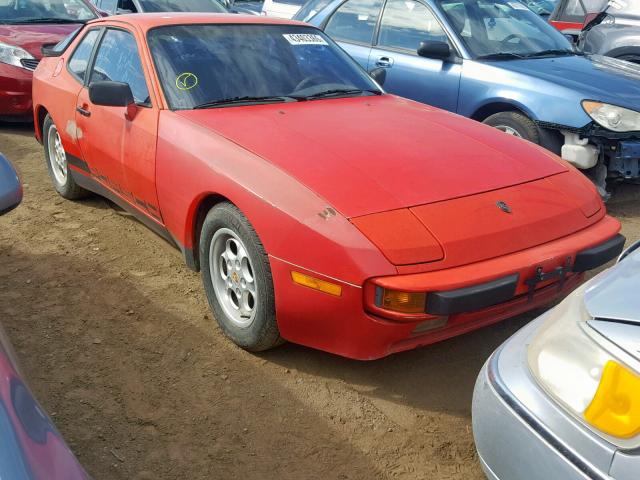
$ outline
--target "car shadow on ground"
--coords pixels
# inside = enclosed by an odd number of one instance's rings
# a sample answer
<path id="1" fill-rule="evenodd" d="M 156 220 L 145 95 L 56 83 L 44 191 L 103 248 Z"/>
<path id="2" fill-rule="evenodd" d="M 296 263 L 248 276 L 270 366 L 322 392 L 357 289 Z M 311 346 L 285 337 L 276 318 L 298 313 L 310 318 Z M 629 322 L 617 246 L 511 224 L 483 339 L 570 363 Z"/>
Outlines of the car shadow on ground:
<path id="1" fill-rule="evenodd" d="M 159 307 L 146 289 L 77 255 L 52 253 L 35 255 L 0 244 L 0 318 L 14 345 L 28 382 L 90 474 L 97 479 L 239 478 L 252 479 L 277 478 L 285 479 L 384 478 L 365 454 L 334 433 L 328 424 L 264 371 L 261 364 L 246 353 L 234 347 L 214 329 L 211 320 L 184 319 Z M 309 472 L 309 462 L 297 462 L 299 458 L 315 459 L 315 467 Z"/>
<path id="2" fill-rule="evenodd" d="M 317 376 L 336 378 L 353 385 L 366 395 L 405 405 L 421 410 L 443 412 L 465 417 L 470 417 L 472 393 L 477 375 L 482 366 L 493 351 L 514 333 L 544 310 L 538 310 L 509 319 L 492 326 L 435 344 L 410 351 L 398 353 L 382 359 L 369 362 L 356 361 L 291 344 L 262 354 L 264 358 L 288 368 L 294 368 Z"/>

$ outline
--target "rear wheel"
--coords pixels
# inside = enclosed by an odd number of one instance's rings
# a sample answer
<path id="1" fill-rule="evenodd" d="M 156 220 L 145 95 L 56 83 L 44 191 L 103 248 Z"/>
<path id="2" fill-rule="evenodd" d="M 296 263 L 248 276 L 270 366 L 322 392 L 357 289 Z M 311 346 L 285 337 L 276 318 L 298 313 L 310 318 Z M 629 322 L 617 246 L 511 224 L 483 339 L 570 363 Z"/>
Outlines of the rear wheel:
<path id="1" fill-rule="evenodd" d="M 43 123 L 43 143 L 48 170 L 56 191 L 63 197 L 67 199 L 73 200 L 85 197 L 90 193 L 88 191 L 77 185 L 70 174 L 68 166 L 67 155 L 62 144 L 59 132 L 50 115 L 47 115 Z"/>
<path id="2" fill-rule="evenodd" d="M 223 203 L 216 206 L 208 213 L 203 224 L 199 246 L 203 284 L 210 306 L 217 321 L 224 333 L 239 346 L 250 351 L 261 351 L 269 349 L 282 343 L 276 320 L 274 290 L 268 258 L 257 234 L 245 216 L 231 203 Z"/>
<path id="3" fill-rule="evenodd" d="M 506 133 L 535 143 L 540 145 L 540 133 L 538 128 L 534 122 L 526 116 L 518 112 L 500 112 L 486 118 L 483 123 L 494 127 Z"/>

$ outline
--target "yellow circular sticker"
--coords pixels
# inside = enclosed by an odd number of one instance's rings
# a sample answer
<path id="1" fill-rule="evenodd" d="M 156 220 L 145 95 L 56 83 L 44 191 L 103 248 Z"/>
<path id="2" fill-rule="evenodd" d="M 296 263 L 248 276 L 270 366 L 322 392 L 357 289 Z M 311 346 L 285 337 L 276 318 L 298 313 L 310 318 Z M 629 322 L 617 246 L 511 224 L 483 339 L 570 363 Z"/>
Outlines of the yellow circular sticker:
<path id="1" fill-rule="evenodd" d="M 198 79 L 194 73 L 186 72 L 179 75 L 176 79 L 176 87 L 180 90 L 189 90 L 195 87 L 198 83 Z"/>

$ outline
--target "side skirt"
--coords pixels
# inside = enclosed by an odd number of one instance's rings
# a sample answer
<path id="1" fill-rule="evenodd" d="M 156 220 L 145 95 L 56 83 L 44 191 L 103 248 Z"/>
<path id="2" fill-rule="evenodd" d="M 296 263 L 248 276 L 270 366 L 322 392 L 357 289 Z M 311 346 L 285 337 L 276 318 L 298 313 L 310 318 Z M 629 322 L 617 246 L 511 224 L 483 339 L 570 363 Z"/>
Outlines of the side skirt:
<path id="1" fill-rule="evenodd" d="M 154 221 L 135 207 L 92 178 L 70 167 L 69 172 L 76 183 L 83 188 L 108 199 L 133 215 L 139 221 L 182 252 L 188 266 L 192 268 L 189 264 L 189 254 L 181 244 L 171 234 L 165 227 Z"/>

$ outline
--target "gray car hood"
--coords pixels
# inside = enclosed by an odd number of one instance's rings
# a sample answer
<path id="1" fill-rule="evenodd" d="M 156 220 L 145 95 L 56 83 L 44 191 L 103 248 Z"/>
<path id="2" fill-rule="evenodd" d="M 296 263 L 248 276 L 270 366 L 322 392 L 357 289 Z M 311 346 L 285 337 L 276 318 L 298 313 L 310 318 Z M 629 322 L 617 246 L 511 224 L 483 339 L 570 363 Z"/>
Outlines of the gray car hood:
<path id="1" fill-rule="evenodd" d="M 573 55 L 561 57 L 500 61 L 500 68 L 526 75 L 561 86 L 583 95 L 585 99 L 601 101 L 637 110 L 640 103 L 640 66 L 627 62 L 599 55 L 587 55 L 583 56 Z"/>
<path id="2" fill-rule="evenodd" d="M 594 278 L 585 293 L 584 299 L 587 310 L 593 318 L 630 322 L 640 324 L 640 248 L 629 255 L 617 265 Z"/>

